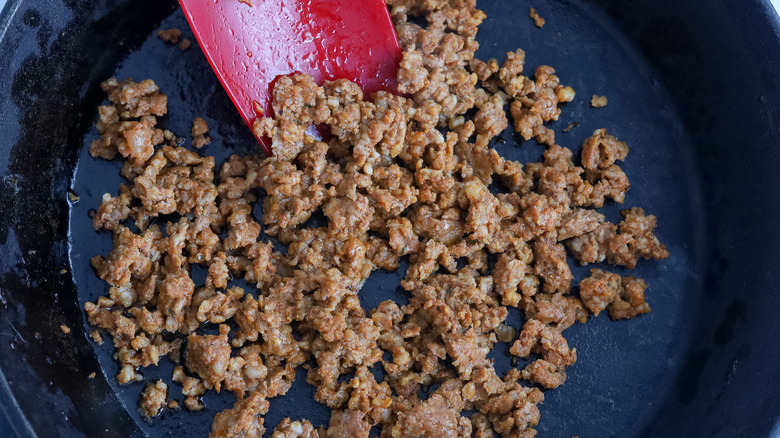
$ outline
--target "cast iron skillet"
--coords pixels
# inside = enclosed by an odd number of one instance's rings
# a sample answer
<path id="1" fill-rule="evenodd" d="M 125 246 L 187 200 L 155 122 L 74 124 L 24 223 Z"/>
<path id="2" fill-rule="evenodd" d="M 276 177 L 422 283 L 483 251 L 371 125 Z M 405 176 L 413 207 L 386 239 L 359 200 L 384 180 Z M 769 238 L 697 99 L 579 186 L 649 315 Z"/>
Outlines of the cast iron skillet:
<path id="1" fill-rule="evenodd" d="M 766 0 L 695 1 L 545 0 L 483 0 L 479 5 L 490 17 L 480 31 L 480 58 L 497 57 L 520 46 L 526 50 L 528 69 L 544 63 L 557 67 L 560 78 L 580 93 L 554 125 L 560 144 L 575 149 L 596 128 L 605 127 L 632 147 L 624 167 L 633 183 L 625 204 L 642 206 L 659 217 L 658 234 L 673 254 L 666 262 L 641 263 L 635 274 L 648 280 L 652 313 L 627 322 L 611 322 L 605 315 L 568 330 L 566 335 L 581 357 L 562 388 L 546 393 L 539 436 L 628 437 L 649 436 L 756 437 L 772 435 L 780 415 L 780 349 L 776 348 L 780 333 L 777 254 L 780 238 L 780 76 L 780 23 Z M 141 384 L 117 388 L 110 341 L 100 348 L 88 341 L 81 306 L 107 290 L 88 267 L 89 256 L 110 251 L 110 235 L 92 232 L 87 215 L 104 193 L 118 191 L 118 164 L 91 159 L 85 151 L 95 134 L 96 107 L 104 98 L 98 83 L 111 76 L 154 79 L 170 97 L 170 115 L 162 121 L 175 132 L 186 134 L 193 116 L 205 116 L 215 139 L 205 152 L 221 157 L 257 148 L 196 47 L 183 53 L 153 37 L 158 27 L 187 27 L 173 0 L 101 0 L 88 3 L 71 0 L 10 0 L 0 23 L 0 402 L 18 436 L 205 436 L 214 413 L 232 404 L 231 395 L 209 396 L 203 413 L 168 412 L 151 425 L 140 420 L 135 405 Z M 272 402 L 266 425 L 273 427 L 282 417 L 309 418 L 317 425 L 327 423 L 328 410 L 310 401 L 313 391 L 300 375 L 290 395 Z M 385 298 L 406 299 L 396 288 L 401 273 L 376 273 L 362 291 L 363 304 L 369 309 Z M 521 143 L 508 131 L 493 145 L 508 157 L 527 161 L 539 159 L 542 149 L 532 142 Z M 548 21 L 544 29 L 535 29 L 527 18 L 528 6 L 535 6 Z M 590 94 L 607 94 L 610 105 L 597 111 L 588 107 Z M 502 346 L 492 354 L 500 371 L 512 366 Z M 170 377 L 170 365 L 143 372 L 148 378 Z M 616 221 L 619 206 L 609 205 L 607 216 Z M 565 135 L 560 129 L 575 121 L 580 125 Z M 77 203 L 68 202 L 69 190 L 81 197 Z M 512 313 L 511 323 L 521 325 L 519 315 Z"/>

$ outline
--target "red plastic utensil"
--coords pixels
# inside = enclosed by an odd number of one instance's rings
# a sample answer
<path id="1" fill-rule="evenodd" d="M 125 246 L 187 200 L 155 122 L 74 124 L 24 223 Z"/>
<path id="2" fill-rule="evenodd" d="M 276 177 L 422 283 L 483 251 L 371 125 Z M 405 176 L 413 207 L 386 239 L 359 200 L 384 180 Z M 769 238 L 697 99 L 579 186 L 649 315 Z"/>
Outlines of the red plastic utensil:
<path id="1" fill-rule="evenodd" d="M 396 92 L 396 72 L 401 52 L 388 10 L 383 0 L 179 0 L 195 36 L 213 69 L 247 124 L 251 127 L 257 117 L 272 115 L 271 100 L 272 85 L 277 77 L 297 72 L 309 73 L 318 82 L 343 78 L 354 81 L 359 84 L 367 96 L 378 90 Z M 261 145 L 270 155 L 270 142 L 266 139 L 260 139 Z M 259 115 L 255 102 L 263 109 Z"/>

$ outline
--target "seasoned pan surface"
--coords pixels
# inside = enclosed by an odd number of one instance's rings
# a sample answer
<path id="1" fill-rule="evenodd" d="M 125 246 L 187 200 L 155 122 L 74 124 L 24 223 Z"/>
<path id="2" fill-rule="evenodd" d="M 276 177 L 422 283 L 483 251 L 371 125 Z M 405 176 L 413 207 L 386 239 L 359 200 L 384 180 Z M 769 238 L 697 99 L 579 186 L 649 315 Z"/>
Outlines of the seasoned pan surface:
<path id="1" fill-rule="evenodd" d="M 776 23 L 761 4 L 726 3 L 703 12 L 685 2 L 669 2 L 668 7 L 618 2 L 545 0 L 529 4 L 506 1 L 480 2 L 489 17 L 479 30 L 480 58 L 499 57 L 519 46 L 526 51 L 528 68 L 547 63 L 579 94 L 554 125 L 561 145 L 575 149 L 597 128 L 605 127 L 632 148 L 624 167 L 632 182 L 625 206 L 642 206 L 659 217 L 658 235 L 672 255 L 664 262 L 641 263 L 635 273 L 648 281 L 652 313 L 631 321 L 611 322 L 605 315 L 566 331 L 580 358 L 562 388 L 547 392 L 539 428 L 540 436 L 664 436 L 672 431 L 681 436 L 766 436 L 780 414 L 780 378 L 772 366 L 780 354 L 770 340 L 780 333 L 780 324 L 770 310 L 780 302 L 773 260 L 777 245 L 778 199 L 775 195 L 780 157 L 780 81 L 777 76 L 780 54 Z M 117 370 L 110 341 L 99 347 L 88 341 L 81 306 L 107 292 L 89 266 L 89 257 L 110 251 L 111 235 L 94 233 L 88 215 L 105 192 L 117 193 L 119 164 L 90 158 L 87 147 L 95 137 L 96 106 L 104 99 L 98 84 L 107 77 L 153 79 L 169 97 L 169 114 L 163 122 L 174 132 L 187 133 L 193 116 L 206 117 L 214 140 L 205 152 L 222 159 L 233 153 L 246 154 L 258 148 L 197 48 L 181 52 L 155 38 L 157 28 L 188 27 L 174 2 L 101 2 L 88 8 L 75 2 L 10 1 L 4 17 L 10 21 L 0 39 L 0 79 L 0 148 L 0 245 L 0 352 L 0 367 L 4 376 L 3 404 L 22 436 L 57 431 L 62 435 L 206 436 L 213 414 L 232 405 L 232 394 L 208 395 L 202 412 L 169 411 L 151 424 L 142 421 L 135 407 L 142 383 L 118 388 L 113 378 Z M 328 410 L 312 401 L 313 392 L 301 372 L 288 396 L 273 400 L 266 421 L 269 429 L 286 416 L 309 419 L 316 425 L 327 423 Z M 398 288 L 404 267 L 398 273 L 375 272 L 361 292 L 363 306 L 371 309 L 384 299 L 406 300 Z M 494 147 L 510 159 L 538 161 L 543 148 L 506 132 Z M 500 372 L 511 366 L 508 352 L 499 346 L 492 354 Z M 548 20 L 543 29 L 535 29 L 526 15 L 532 5 Z M 145 378 L 170 378 L 171 364 L 144 371 Z M 609 106 L 596 110 L 588 107 L 590 94 L 608 95 Z M 617 220 L 620 205 L 606 207 L 608 219 Z M 754 24 L 750 33 L 738 25 L 740 18 Z M 559 131 L 575 121 L 580 125 L 566 134 Z M 80 196 L 78 203 L 68 202 L 68 190 Z M 510 314 L 511 323 L 522 324 L 519 314 Z M 63 323 L 73 329 L 67 336 L 59 328 Z M 576 269 L 575 278 L 583 278 L 587 269 Z"/>

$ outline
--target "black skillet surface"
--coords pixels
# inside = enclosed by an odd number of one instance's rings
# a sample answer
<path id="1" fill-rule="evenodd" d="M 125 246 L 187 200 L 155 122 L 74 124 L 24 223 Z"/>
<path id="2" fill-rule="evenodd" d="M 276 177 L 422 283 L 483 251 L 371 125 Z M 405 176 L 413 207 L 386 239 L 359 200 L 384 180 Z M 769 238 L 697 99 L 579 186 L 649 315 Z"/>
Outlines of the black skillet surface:
<path id="1" fill-rule="evenodd" d="M 780 160 L 780 24 L 767 2 L 728 0 L 705 6 L 696 1 L 483 0 L 479 5 L 489 16 L 479 33 L 480 58 L 497 57 L 520 46 L 527 51 L 527 68 L 549 63 L 579 93 L 554 126 L 560 144 L 575 149 L 596 128 L 604 127 L 630 145 L 631 151 L 624 167 L 632 183 L 625 206 L 642 206 L 659 217 L 658 234 L 672 252 L 667 261 L 640 263 L 635 273 L 649 282 L 648 298 L 654 312 L 631 321 L 612 322 L 604 315 L 566 331 L 580 357 L 563 388 L 547 392 L 539 428 L 541 437 L 769 436 L 780 415 L 780 330 L 777 262 Z M 153 36 L 158 27 L 187 27 L 173 1 L 9 1 L 0 21 L 0 310 L 0 404 L 20 436 L 206 436 L 212 415 L 233 403 L 227 394 L 206 397 L 207 409 L 199 413 L 167 412 L 151 425 L 140 420 L 135 405 L 141 384 L 117 387 L 110 341 L 100 348 L 87 340 L 81 304 L 107 292 L 88 266 L 89 256 L 110 251 L 110 235 L 92 232 L 87 214 L 105 192 L 118 192 L 118 164 L 90 158 L 86 150 L 95 133 L 96 106 L 105 99 L 97 84 L 110 76 L 154 79 L 169 96 L 169 116 L 162 121 L 176 133 L 187 134 L 193 116 L 205 116 L 215 139 L 205 152 L 220 157 L 257 148 L 196 46 L 182 53 Z M 271 427 L 286 416 L 327 423 L 328 410 L 310 400 L 313 392 L 300 374 L 290 394 L 273 402 L 265 424 Z M 361 293 L 364 306 L 370 309 L 385 298 L 405 299 L 397 289 L 401 273 L 375 272 Z M 531 141 L 519 144 L 509 131 L 493 146 L 506 156 L 524 161 L 538 160 L 543 149 Z M 535 29 L 526 15 L 532 5 L 548 20 L 543 29 Z M 493 352 L 499 371 L 511 366 L 503 345 Z M 609 106 L 593 110 L 588 104 L 591 94 L 608 95 Z M 144 371 L 146 378 L 170 377 L 170 364 Z M 607 216 L 616 221 L 619 206 L 607 205 Z M 77 203 L 68 203 L 69 189 L 81 197 Z M 566 134 L 560 130 L 575 121 L 580 125 Z M 62 323 L 73 329 L 67 336 L 59 329 Z M 520 315 L 510 314 L 511 321 L 519 327 Z M 587 270 L 577 268 L 577 280 Z"/>

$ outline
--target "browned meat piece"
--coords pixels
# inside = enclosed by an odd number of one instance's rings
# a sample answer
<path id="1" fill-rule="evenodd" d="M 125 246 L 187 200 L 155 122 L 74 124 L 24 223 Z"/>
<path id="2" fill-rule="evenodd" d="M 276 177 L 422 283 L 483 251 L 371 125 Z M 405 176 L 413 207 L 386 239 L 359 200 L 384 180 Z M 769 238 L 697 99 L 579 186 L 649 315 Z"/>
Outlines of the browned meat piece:
<path id="1" fill-rule="evenodd" d="M 284 418 L 277 426 L 271 434 L 271 438 L 320 438 L 318 432 L 308 420 L 297 421 L 293 421 L 288 418 Z"/>
<path id="2" fill-rule="evenodd" d="M 650 306 L 645 300 L 644 292 L 647 288 L 647 284 L 643 280 L 632 277 L 621 277 L 617 274 L 605 272 L 597 269 L 593 269 L 590 276 L 580 281 L 580 295 L 587 308 L 595 315 L 608 308 L 611 319 L 629 319 L 641 314 L 650 312 Z"/>
<path id="3" fill-rule="evenodd" d="M 443 336 L 443 340 L 446 346 L 447 352 L 452 359 L 453 365 L 457 368 L 462 379 L 467 380 L 470 378 L 473 368 L 478 368 L 488 365 L 487 355 L 490 349 L 484 340 L 476 336 L 473 329 L 472 329 L 463 334 L 453 333 L 449 333 Z"/>
<path id="4" fill-rule="evenodd" d="M 507 52 L 506 59 L 498 72 L 498 78 L 502 87 L 506 92 L 508 96 L 517 97 L 522 93 L 526 78 L 522 74 L 524 69 L 525 53 L 521 48 L 514 52 Z M 488 66 L 492 71 L 492 64 Z"/>
<path id="5" fill-rule="evenodd" d="M 332 413 L 327 433 L 327 438 L 368 438 L 371 425 L 364 418 L 365 414 L 361 411 L 349 410 L 343 411 L 335 411 Z"/>
<path id="6" fill-rule="evenodd" d="M 511 89 L 507 90 L 508 95 L 517 95 L 510 108 L 511 114 L 514 120 L 514 128 L 526 141 L 536 136 L 540 142 L 550 145 L 554 144 L 554 139 L 544 139 L 549 131 L 541 125 L 545 122 L 558 119 L 561 110 L 558 104 L 572 101 L 575 95 L 573 88 L 560 85 L 558 77 L 554 75 L 555 71 L 551 66 L 541 66 L 536 69 L 534 80 L 527 78 L 522 82 L 522 90 L 518 92 Z"/>
<path id="7" fill-rule="evenodd" d="M 408 254 L 417 251 L 419 244 L 419 238 L 414 232 L 411 222 L 405 218 L 396 218 L 388 221 L 387 224 L 389 236 L 389 245 L 397 254 L 402 255 Z"/>
<path id="8" fill-rule="evenodd" d="M 398 421 L 392 429 L 392 436 L 403 437 L 431 437 L 454 438 L 465 435 L 460 432 L 467 427 L 468 432 L 465 436 L 470 435 L 471 430 L 468 420 L 460 416 L 457 410 L 452 409 L 441 395 L 434 393 L 429 399 L 406 412 L 399 413 Z"/>
<path id="9" fill-rule="evenodd" d="M 644 210 L 635 206 L 629 210 L 622 210 L 623 221 L 619 225 L 619 234 L 610 241 L 610 250 L 607 256 L 607 261 L 614 264 L 623 265 L 631 269 L 636 266 L 636 261 L 641 258 L 650 259 L 666 259 L 669 254 L 664 245 L 658 240 L 653 231 L 658 221 L 654 215 L 645 215 Z"/>
<path id="10" fill-rule="evenodd" d="M 503 382 L 495 377 L 493 387 L 483 398 L 475 403 L 480 415 L 491 422 L 495 432 L 507 436 L 513 436 L 527 438 L 535 437 L 536 431 L 532 428 L 537 425 L 540 419 L 540 413 L 537 405 L 544 400 L 544 395 L 539 389 L 520 386 L 517 380 L 520 376 L 519 370 L 511 370 L 504 378 Z M 476 425 L 478 429 L 486 429 L 479 416 L 476 416 L 477 424 L 473 415 L 471 425 Z"/>
<path id="11" fill-rule="evenodd" d="M 179 330 L 183 324 L 185 313 L 190 304 L 194 290 L 194 284 L 188 273 L 183 270 L 178 270 L 168 276 L 160 283 L 159 290 L 158 305 L 165 317 L 165 329 L 171 332 L 175 332 Z"/>
<path id="12" fill-rule="evenodd" d="M 174 44 L 178 43 L 181 35 L 181 30 L 177 28 L 173 28 L 169 29 L 162 29 L 157 32 L 157 36 L 166 43 Z"/>
<path id="13" fill-rule="evenodd" d="M 119 82 L 112 78 L 106 81 L 101 84 L 102 89 L 107 93 L 109 99 L 116 107 L 117 113 L 122 120 L 126 120 L 146 116 L 164 116 L 167 112 L 167 96 L 160 92 L 153 80 L 146 80 L 136 83 L 129 79 Z"/>
<path id="14" fill-rule="evenodd" d="M 239 307 L 239 301 L 244 297 L 244 291 L 239 287 L 232 287 L 225 293 L 218 292 L 213 296 L 205 300 L 198 305 L 197 316 L 198 321 L 203 322 L 207 321 L 213 324 L 221 324 L 232 318 Z"/>
<path id="15" fill-rule="evenodd" d="M 622 290 L 621 279 L 619 275 L 603 271 L 596 269 L 592 269 L 590 276 L 582 280 L 579 285 L 580 289 L 580 296 L 585 306 L 596 316 L 620 296 Z"/>
<path id="16" fill-rule="evenodd" d="M 261 438 L 265 432 L 263 415 L 268 412 L 269 402 L 259 394 L 255 393 L 244 399 L 236 402 L 232 409 L 225 410 L 217 414 L 213 422 L 209 438 L 232 438 L 236 437 L 247 438 Z"/>
<path id="17" fill-rule="evenodd" d="M 158 381 L 148 383 L 144 388 L 141 394 L 139 402 L 139 412 L 148 420 L 159 415 L 159 414 L 167 402 L 167 393 L 168 387 L 162 380 L 156 380 Z"/>
<path id="18" fill-rule="evenodd" d="M 114 345 L 118 347 L 126 346 L 136 337 L 137 327 L 133 320 L 127 317 L 123 316 L 121 311 L 109 309 L 115 305 L 115 302 L 105 297 L 101 297 L 96 304 L 88 301 L 84 306 L 90 325 L 105 329 L 112 337 L 114 341 Z"/>
<path id="19" fill-rule="evenodd" d="M 546 388 L 551 389 L 556 388 L 565 383 L 567 377 L 565 372 L 546 360 L 539 359 L 527 365 L 523 370 L 522 373 L 523 378 L 537 383 Z"/>
<path id="20" fill-rule="evenodd" d="M 103 195 L 103 199 L 93 219 L 93 227 L 97 230 L 104 229 L 109 230 L 113 230 L 119 225 L 120 221 L 127 219 L 131 212 L 130 205 L 132 200 L 132 196 L 129 187 L 121 183 L 119 195 L 114 198 L 107 193 Z"/>
<path id="21" fill-rule="evenodd" d="M 569 248 L 576 259 L 582 264 L 601 262 L 605 260 L 613 264 L 634 268 L 638 259 L 664 259 L 668 257 L 668 252 L 663 244 L 658 240 L 653 231 L 656 225 L 657 220 L 654 215 L 645 215 L 643 209 L 635 207 L 629 210 L 621 210 L 624 220 L 616 228 L 614 224 L 602 223 L 594 231 L 582 235 L 567 242 Z"/>
<path id="22" fill-rule="evenodd" d="M 543 279 L 543 288 L 545 292 L 552 293 L 558 291 L 568 291 L 573 277 L 566 261 L 566 255 L 564 246 L 544 238 L 540 238 L 533 243 L 533 247 L 535 266 L 535 273 Z"/>
<path id="23" fill-rule="evenodd" d="M 114 249 L 107 257 L 97 256 L 91 259 L 92 266 L 96 269 L 98 276 L 109 284 L 116 287 L 124 286 L 133 279 L 144 280 L 155 272 L 155 262 L 159 260 L 161 255 L 158 247 L 163 239 L 162 233 L 156 226 L 147 230 L 140 236 L 133 233 L 127 228 L 121 225 L 114 229 L 113 237 Z"/>
<path id="24" fill-rule="evenodd" d="M 576 349 L 570 349 L 566 340 L 559 331 L 535 319 L 531 319 L 525 324 L 520 336 L 511 347 L 510 352 L 520 357 L 527 358 L 532 353 L 540 355 L 542 359 L 536 363 L 529 364 L 523 372 L 523 378 L 532 380 L 546 387 L 551 388 L 557 387 L 565 381 L 566 375 L 564 371 L 567 367 L 572 365 L 577 361 Z"/>
<path id="25" fill-rule="evenodd" d="M 608 223 L 602 223 L 593 231 L 574 238 L 568 241 L 567 245 L 573 256 L 576 259 L 583 265 L 601 262 L 605 260 L 609 251 L 609 242 L 616 236 L 617 228 L 614 224 Z"/>
<path id="26" fill-rule="evenodd" d="M 607 106 L 608 101 L 606 96 L 597 95 L 593 95 L 590 102 L 591 107 L 595 108 L 599 108 Z"/>
<path id="27" fill-rule="evenodd" d="M 201 380 L 187 375 L 184 371 L 184 367 L 180 366 L 176 366 L 173 371 L 172 380 L 182 384 L 182 394 L 185 396 L 184 405 L 189 411 L 198 411 L 204 408 L 203 404 L 199 399 L 200 396 L 205 393 L 207 389 L 203 384 Z"/>
<path id="28" fill-rule="evenodd" d="M 562 217 L 560 224 L 557 230 L 557 240 L 560 241 L 569 239 L 573 237 L 577 237 L 596 230 L 604 220 L 604 216 L 595 210 L 583 209 L 578 208 L 573 210 Z"/>
<path id="29" fill-rule="evenodd" d="M 187 352 L 185 362 L 188 368 L 201 377 L 208 386 L 212 386 L 219 390 L 221 382 L 225 377 L 229 363 L 231 352 L 230 344 L 228 342 L 229 327 L 225 325 L 219 325 L 220 335 L 206 335 L 202 336 L 195 334 L 189 334 Z"/>
<path id="30" fill-rule="evenodd" d="M 616 161 L 624 161 L 629 150 L 625 143 L 606 133 L 605 129 L 595 130 L 592 136 L 585 140 L 582 151 L 582 164 L 586 171 L 586 177 L 590 183 L 594 184 L 594 191 L 591 201 L 594 206 L 599 207 L 603 205 L 604 198 L 608 196 L 617 202 L 622 203 L 629 186 L 628 179 L 620 168 L 615 165 Z"/>
<path id="31" fill-rule="evenodd" d="M 538 13 L 535 8 L 531 7 L 529 12 L 529 16 L 533 21 L 536 27 L 539 28 L 543 27 L 545 23 L 545 19 L 541 17 Z"/>
<path id="32" fill-rule="evenodd" d="M 211 138 L 206 135 L 209 131 L 209 127 L 204 119 L 200 117 L 196 117 L 193 122 L 191 130 L 192 142 L 194 148 L 199 149 L 207 145 L 211 142 Z"/>
<path id="33" fill-rule="evenodd" d="M 588 173 L 590 179 L 594 180 L 598 178 L 598 170 L 604 170 L 610 167 L 618 161 L 622 161 L 626 159 L 629 149 L 625 142 L 623 142 L 611 135 L 607 134 L 606 129 L 598 129 L 583 143 L 582 156 L 582 164 L 585 169 L 592 173 Z"/>
<path id="34" fill-rule="evenodd" d="M 521 296 L 517 289 L 529 273 L 529 265 L 531 262 L 531 251 L 528 246 L 524 246 L 521 254 L 516 259 L 507 254 L 500 255 L 496 264 L 492 272 L 492 277 L 495 289 L 501 296 L 504 304 L 514 306 L 518 306 Z"/>
<path id="35" fill-rule="evenodd" d="M 521 304 L 527 318 L 532 318 L 553 326 L 559 331 L 563 331 L 578 321 L 584 323 L 587 318 L 587 313 L 584 308 L 582 303 L 578 298 L 558 293 L 553 294 L 539 293 L 532 297 L 524 296 Z"/>
<path id="36" fill-rule="evenodd" d="M 486 62 L 480 60 L 475 58 L 469 61 L 469 65 L 472 71 L 477 74 L 479 81 L 486 81 L 491 76 L 499 71 L 499 65 L 497 59 L 491 59 Z M 515 75 L 523 72 L 522 71 L 515 73 Z"/>
<path id="37" fill-rule="evenodd" d="M 632 277 L 625 277 L 621 278 L 622 288 L 620 295 L 608 307 L 611 319 L 629 319 L 641 314 L 650 312 L 650 306 L 645 300 L 644 292 L 647 288 L 647 284 L 643 280 Z"/>
<path id="38" fill-rule="evenodd" d="M 494 95 L 484 104 L 481 107 L 474 117 L 474 122 L 477 133 L 485 136 L 485 140 L 490 140 L 507 128 L 508 122 L 504 108 L 504 101 L 500 95 Z"/>

